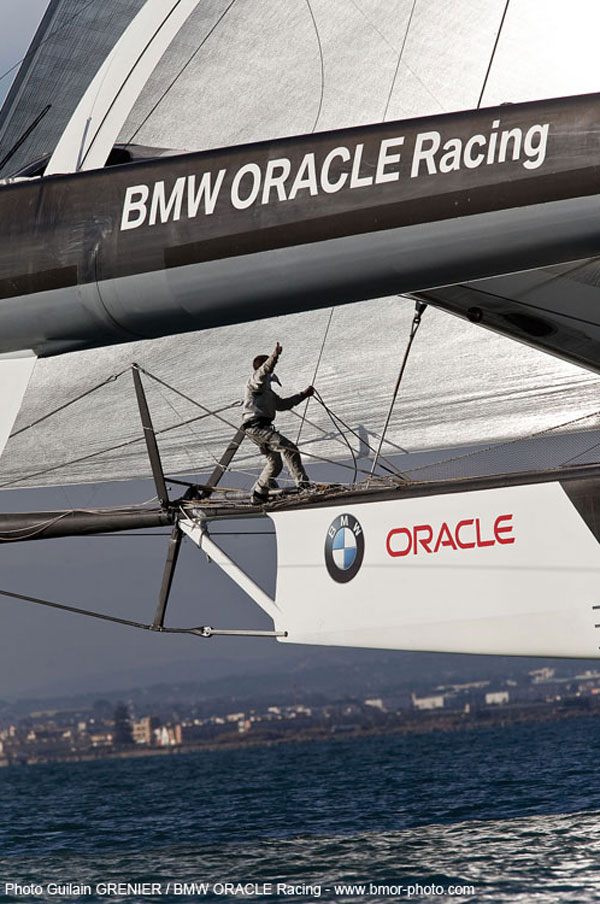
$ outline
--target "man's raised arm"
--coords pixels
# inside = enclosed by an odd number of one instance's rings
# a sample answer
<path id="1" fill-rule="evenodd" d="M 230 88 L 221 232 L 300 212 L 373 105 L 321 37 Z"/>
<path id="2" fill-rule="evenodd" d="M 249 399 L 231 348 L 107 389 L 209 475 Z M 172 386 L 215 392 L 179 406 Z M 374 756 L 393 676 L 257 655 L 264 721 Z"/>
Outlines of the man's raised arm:
<path id="1" fill-rule="evenodd" d="M 253 391 L 258 391 L 263 390 L 266 376 L 273 372 L 279 357 L 282 351 L 282 347 L 278 341 L 273 352 L 254 372 L 249 381 L 249 388 Z"/>

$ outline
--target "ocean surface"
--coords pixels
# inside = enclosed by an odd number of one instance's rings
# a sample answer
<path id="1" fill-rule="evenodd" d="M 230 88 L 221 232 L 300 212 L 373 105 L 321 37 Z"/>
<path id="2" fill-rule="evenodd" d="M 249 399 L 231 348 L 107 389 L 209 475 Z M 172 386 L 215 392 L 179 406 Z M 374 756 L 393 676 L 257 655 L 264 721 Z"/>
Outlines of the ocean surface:
<path id="1" fill-rule="evenodd" d="M 391 901 L 486 901 L 502 904 L 599 901 L 600 897 L 600 720 L 586 719 L 447 733 L 336 740 L 150 758 L 4 768 L 0 772 L 0 902 L 17 901 Z"/>

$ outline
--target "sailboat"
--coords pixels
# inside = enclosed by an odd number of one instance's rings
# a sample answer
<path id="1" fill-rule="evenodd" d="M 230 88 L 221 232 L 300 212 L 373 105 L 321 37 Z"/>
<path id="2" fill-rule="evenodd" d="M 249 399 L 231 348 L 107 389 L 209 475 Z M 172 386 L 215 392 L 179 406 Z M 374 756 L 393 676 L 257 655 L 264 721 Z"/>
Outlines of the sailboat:
<path id="1" fill-rule="evenodd" d="M 68 371 L 68 351 L 202 327 L 226 331 L 239 321 L 355 303 L 372 295 L 399 293 L 464 317 L 474 332 L 486 327 L 573 362 L 596 369 L 598 320 L 595 285 L 598 97 L 593 94 L 332 128 L 324 111 L 326 78 L 311 133 L 171 155 L 163 148 L 103 169 L 138 102 L 147 106 L 160 89 L 153 84 L 184 26 L 194 22 L 204 30 L 190 60 L 237 11 L 234 2 L 199 11 L 195 2 L 147 2 L 132 19 L 83 94 L 52 153 L 15 170 L 0 194 L 0 204 L 11 204 L 18 233 L 35 236 L 26 278 L 13 270 L 6 274 L 2 348 L 24 395 L 36 355 L 53 356 Z M 160 507 L 140 515 L 149 524 L 172 524 L 173 531 L 158 608 L 149 629 L 164 632 L 167 601 L 182 534 L 187 535 L 248 592 L 273 620 L 273 634 L 283 642 L 526 655 L 596 656 L 599 648 L 595 587 L 600 561 L 596 499 L 600 491 L 598 465 L 582 463 L 493 474 L 417 480 L 395 468 L 352 487 L 326 487 L 306 499 L 285 496 L 258 510 L 216 489 L 241 440 L 237 432 L 210 477 L 174 500 L 169 493 L 158 437 L 141 378 L 158 380 L 148 367 L 132 366 L 136 397 Z M 277 591 L 272 599 L 218 548 L 207 530 L 212 521 L 249 515 L 270 518 L 277 532 Z M 137 521 L 127 509 L 109 513 L 42 513 L 1 521 L 13 539 L 124 529 Z M 87 475 L 91 454 L 73 455 L 70 468 L 18 466 L 15 474 L 7 457 L 4 485 L 39 483 L 50 473 L 62 481 L 81 463 Z M 93 387 L 16 425 L 15 437 L 32 436 L 41 419 L 74 407 Z M 396 63 L 401 64 L 418 4 L 404 4 L 404 43 L 396 48 Z M 307 4 L 322 63 L 326 60 L 312 6 Z M 489 32 L 494 56 L 504 15 Z M 373 322 L 376 302 L 365 302 L 365 324 Z M 14 408 L 5 417 L 5 440 L 16 415 Z M 121 370 L 102 381 L 123 384 Z M 50 7 L 55 29 L 61 3 Z M 560 301 L 566 285 L 572 300 L 569 306 Z M 206 637 L 218 632 L 206 627 L 194 630 Z M 190 63 L 175 69 L 175 84 Z M 207 414 L 219 407 L 207 399 Z"/>

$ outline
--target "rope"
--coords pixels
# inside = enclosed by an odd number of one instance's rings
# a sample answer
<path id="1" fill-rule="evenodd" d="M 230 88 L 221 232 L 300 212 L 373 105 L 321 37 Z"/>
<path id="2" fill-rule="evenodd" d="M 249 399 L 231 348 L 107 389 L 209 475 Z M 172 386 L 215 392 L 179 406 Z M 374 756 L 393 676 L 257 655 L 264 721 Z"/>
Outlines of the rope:
<path id="1" fill-rule="evenodd" d="M 366 446 L 368 450 L 376 454 L 376 450 L 356 431 L 351 427 L 337 414 L 328 407 L 319 393 L 315 390 L 315 396 L 317 400 L 324 408 L 331 418 L 335 418 L 344 428 L 350 432 L 362 443 Z M 394 475 L 402 476 L 402 472 L 388 459 L 384 456 L 380 454 L 380 458 L 388 464 L 390 468 L 380 465 L 383 469 Z M 337 431 L 343 436 L 343 430 L 342 432 L 336 424 Z M 400 451 L 405 452 L 407 451 L 400 447 Z"/>
<path id="2" fill-rule="evenodd" d="M 218 415 L 217 411 L 219 411 L 239 406 L 241 403 L 239 400 L 229 405 L 225 408 L 212 411 L 197 401 L 160 378 L 148 371 L 140 365 L 135 365 L 139 371 L 163 386 L 169 389 L 184 399 L 202 410 L 208 415 L 214 415 L 219 420 L 236 431 L 239 426 Z"/>
<path id="3" fill-rule="evenodd" d="M 22 428 L 11 433 L 9 439 L 11 439 L 23 433 L 76 403 L 86 397 L 112 382 L 116 382 L 122 375 L 128 372 L 130 367 L 110 376 L 96 385 L 82 393 L 78 396 L 63 404 Z"/>
<path id="4" fill-rule="evenodd" d="M 340 434 L 343 438 L 350 452 L 353 461 L 354 469 L 354 473 L 352 483 L 355 483 L 357 479 L 358 469 L 358 462 L 354 451 L 344 432 L 340 430 L 334 418 L 333 414 L 325 404 L 319 394 L 315 390 L 315 396 L 324 408 L 334 427 Z"/>
<path id="5" fill-rule="evenodd" d="M 332 440 L 342 445 L 346 444 L 340 439 L 338 435 L 340 431 L 336 427 L 336 433 L 334 434 L 330 431 L 325 430 L 324 428 L 315 422 L 307 418 L 305 418 L 306 423 L 310 426 L 321 432 L 323 434 L 324 440 Z M 298 418 L 302 417 L 300 414 L 292 409 L 289 413 Z M 304 444 L 319 442 L 318 437 L 310 440 L 305 441 Z"/>
<path id="6" fill-rule="evenodd" d="M 176 628 L 158 627 L 151 624 L 138 622 L 85 609 L 0 589 L 0 595 L 68 612 L 136 628 L 160 633 L 181 634 L 190 634 L 203 636 L 204 626 L 199 626 L 187 628 Z"/>
<path id="7" fill-rule="evenodd" d="M 506 2 L 504 10 L 496 37 L 483 83 L 476 108 L 479 109 L 481 105 L 493 63 L 506 16 L 509 6 L 510 0 L 506 0 Z"/>
<path id="8" fill-rule="evenodd" d="M 181 76 L 220 24 L 237 0 L 232 0 L 227 7 L 210 29 L 196 49 L 155 103 L 126 143 L 126 146 L 130 145 L 139 132 L 159 106 Z"/>
<path id="9" fill-rule="evenodd" d="M 385 121 L 393 93 L 402 57 L 406 44 L 412 21 L 417 1 L 418 0 L 413 0 L 413 2 L 409 18 L 400 50 L 388 96 L 382 119 L 382 121 Z"/>
<path id="10" fill-rule="evenodd" d="M 159 392 L 163 401 L 167 404 L 177 417 L 181 418 L 181 413 L 177 410 L 175 406 L 162 390 L 159 388 Z M 183 448 L 187 457 L 188 457 L 193 472 L 196 467 L 196 463 L 187 445 L 183 442 L 179 443 Z M 190 423 L 188 421 L 185 425 L 188 431 L 194 439 L 196 439 L 203 448 L 204 444 L 197 437 Z"/>
<path id="11" fill-rule="evenodd" d="M 359 466 L 355 469 L 353 465 L 346 464 L 340 461 L 336 461 L 325 457 L 312 454 L 303 449 L 302 450 L 302 455 L 323 463 L 326 463 L 349 470 L 356 470 L 356 471 L 370 476 L 371 472 Z"/>
<path id="12" fill-rule="evenodd" d="M 77 535 L 75 539 L 81 538 L 90 539 L 110 539 L 133 538 L 154 538 L 171 537 L 171 532 L 164 532 L 164 531 L 152 533 L 140 531 L 141 532 L 120 532 L 117 534 L 104 533 L 87 535 Z M 210 537 L 221 536 L 237 536 L 250 537 L 266 535 L 275 537 L 276 531 L 243 531 L 225 531 L 211 532 Z"/>
<path id="13" fill-rule="evenodd" d="M 332 320 L 333 315 L 335 308 L 331 306 L 328 322 L 325 331 L 312 379 L 310 384 L 314 386 L 324 350 Z M 296 439 L 296 444 L 298 444 L 300 440 L 300 436 L 303 428 L 310 400 L 310 397 L 308 397 L 305 404 L 303 412 L 301 416 L 301 421 Z"/>
<path id="14" fill-rule="evenodd" d="M 596 442 L 589 447 L 568 459 L 562 463 L 562 466 L 566 466 L 575 461 L 583 456 L 588 454 L 599 446 L 600 446 L 600 442 Z"/>
<path id="15" fill-rule="evenodd" d="M 211 459 L 214 465 L 218 465 L 222 467 L 220 460 L 210 449 L 198 434 L 194 431 L 190 425 L 198 420 L 206 418 L 209 415 L 203 414 L 194 418 L 183 421 L 178 425 L 182 427 L 187 426 L 190 434 L 194 440 Z M 184 445 L 184 451 L 190 461 L 192 473 L 204 470 L 204 467 L 198 465 L 197 461 L 194 460 L 188 447 Z M 243 474 L 255 478 L 255 475 L 250 471 L 239 468 L 234 468 L 227 466 L 224 470 L 224 472 Z M 162 391 L 159 390 L 161 397 L 176 415 L 180 417 L 180 413 Z M 229 405 L 216 410 L 218 412 L 241 406 L 241 400 L 237 400 Z M 220 484 L 221 489 L 228 489 L 224 487 Z M 155 431 L 156 434 L 165 431 Z M 171 482 L 177 483 L 179 481 L 171 480 Z M 188 483 L 188 487 L 195 484 Z"/>
<path id="16" fill-rule="evenodd" d="M 317 40 L 320 62 L 320 95 L 318 107 L 315 119 L 312 127 L 311 132 L 315 132 L 322 110 L 324 95 L 325 80 L 324 63 L 324 55 L 320 35 L 310 0 L 306 0 L 306 2 L 311 18 Z"/>
<path id="17" fill-rule="evenodd" d="M 436 462 L 409 469 L 406 473 L 411 474 L 434 467 L 449 464 L 478 455 L 482 455 L 494 450 L 500 449 L 529 439 L 533 439 L 544 435 L 573 425 L 591 418 L 600 416 L 600 409 L 554 426 L 522 436 L 516 437 L 514 439 L 499 443 L 491 443 L 486 447 L 481 449 L 477 449 Z M 594 446 L 589 449 L 579 454 L 581 455 L 591 450 Z M 567 463 L 572 460 L 570 458 Z"/>
<path id="18" fill-rule="evenodd" d="M 370 477 L 373 477 L 379 458 L 391 417 L 393 409 L 403 376 L 413 342 L 421 322 L 422 315 L 427 307 L 423 302 L 416 302 L 416 311 L 411 325 L 411 329 L 408 342 L 393 394 L 385 424 L 382 433 L 376 455 L 373 461 Z"/>
<path id="19" fill-rule="evenodd" d="M 27 474 L 1 484 L 0 488 L 10 487 L 20 482 L 42 476 L 65 467 L 82 463 L 105 454 L 119 450 L 144 441 L 144 434 L 88 454 Z M 235 429 L 235 425 L 220 416 L 220 412 L 232 409 L 241 405 L 239 400 L 214 410 L 209 409 L 165 383 L 138 365 L 139 370 L 203 410 L 203 414 L 179 423 L 170 425 L 155 431 L 156 435 L 160 435 L 187 425 L 210 416 L 214 416 Z M 132 368 L 128 368 L 118 374 L 111 377 L 85 393 L 39 419 L 43 420 L 74 403 L 85 396 L 129 371 Z M 34 426 L 39 420 L 24 428 L 20 432 Z"/>
<path id="20" fill-rule="evenodd" d="M 399 53 L 397 47 L 392 44 L 385 35 L 365 13 L 355 0 L 349 0 L 352 4 L 361 15 L 372 30 L 379 35 L 382 40 L 386 43 L 395 54 Z M 404 66 L 421 86 L 435 102 L 439 106 L 440 110 L 444 111 L 444 107 L 438 98 L 423 81 L 412 67 L 408 63 L 404 62 Z"/>

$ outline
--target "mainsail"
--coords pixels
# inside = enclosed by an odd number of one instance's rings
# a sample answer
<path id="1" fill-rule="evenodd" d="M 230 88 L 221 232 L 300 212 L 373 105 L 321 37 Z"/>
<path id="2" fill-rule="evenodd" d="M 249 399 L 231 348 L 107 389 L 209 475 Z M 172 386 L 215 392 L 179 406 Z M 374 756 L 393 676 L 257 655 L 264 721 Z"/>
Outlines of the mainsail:
<path id="1" fill-rule="evenodd" d="M 485 79 L 505 2 L 447 3 L 371 0 L 251 3 L 212 1 L 200 5 L 156 68 L 119 136 L 120 142 L 194 150 L 475 106 Z M 88 351 L 38 363 L 15 432 L 2 458 L 2 485 L 21 486 L 128 478 L 148 473 L 144 451 L 136 444 L 88 459 L 84 456 L 118 444 L 138 431 L 132 389 L 126 376 L 30 430 L 25 427 L 135 361 L 212 409 L 235 400 L 246 379 L 249 359 L 279 338 L 286 350 L 284 377 L 301 385 L 314 379 L 316 361 L 323 352 L 316 379 L 324 397 L 345 421 L 374 434 L 381 430 L 413 305 L 390 297 L 336 310 L 324 343 L 329 311 L 309 313 L 102 350 Z M 597 410 L 597 378 L 580 370 L 446 316 L 430 310 L 404 385 L 402 402 L 387 434 L 391 443 L 410 450 L 496 440 L 541 430 Z M 51 5 L 20 77 L 3 110 L 0 140 L 9 147 L 52 92 L 53 108 L 10 164 L 15 167 L 53 150 L 65 123 L 102 61 L 101 44 L 108 51 L 142 3 L 56 0 Z M 555 66 L 543 66 L 550 42 L 564 56 L 564 35 L 574 11 L 557 20 L 554 10 L 533 28 L 530 2 L 513 0 L 487 85 L 484 105 L 599 88 L 584 52 L 574 53 L 559 87 Z M 172 473 L 210 466 L 231 435 L 221 421 L 202 425 L 165 434 L 162 444 L 165 466 Z M 190 416 L 189 406 L 167 393 L 149 390 L 159 429 Z M 68 46 L 74 62 L 68 73 L 49 78 L 56 48 Z M 318 447 L 328 458 L 341 455 L 333 438 Z M 444 381 L 443 411 L 437 388 Z"/>

